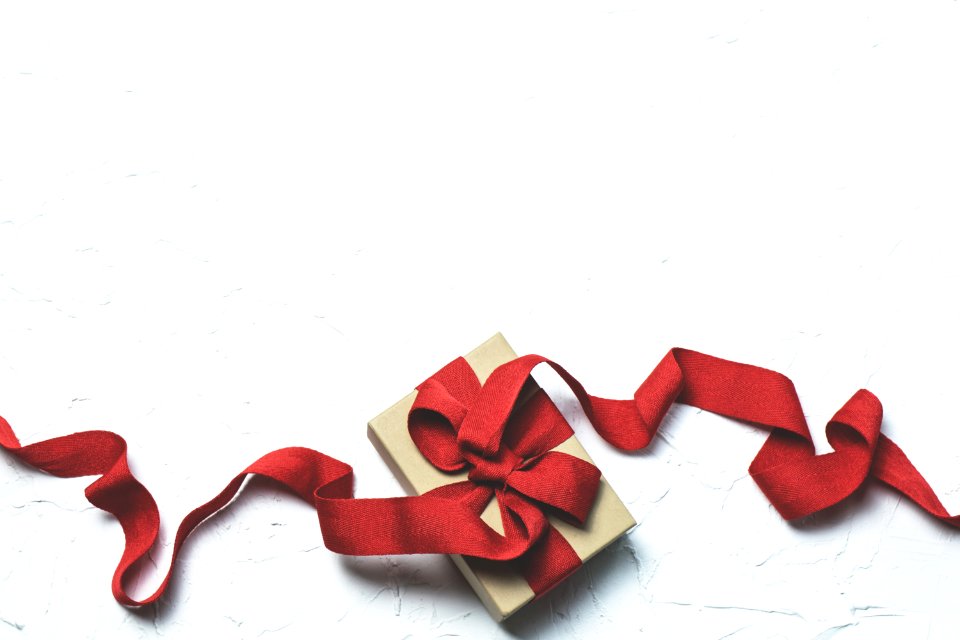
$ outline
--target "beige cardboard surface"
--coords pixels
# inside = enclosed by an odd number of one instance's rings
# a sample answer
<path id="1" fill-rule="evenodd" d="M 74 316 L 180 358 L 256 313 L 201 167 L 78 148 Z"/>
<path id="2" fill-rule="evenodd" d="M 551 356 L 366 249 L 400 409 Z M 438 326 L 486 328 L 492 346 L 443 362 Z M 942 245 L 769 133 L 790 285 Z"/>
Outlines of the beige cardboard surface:
<path id="1" fill-rule="evenodd" d="M 418 495 L 442 485 L 466 479 L 467 473 L 448 474 L 437 469 L 424 458 L 410 438 L 407 429 L 407 417 L 416 395 L 416 390 L 370 421 L 367 435 L 409 495 Z M 635 525 L 634 519 L 606 481 L 602 477 L 595 503 L 583 529 L 553 517 L 548 518 L 552 525 L 564 536 L 584 563 L 611 542 Z M 506 618 L 535 597 L 527 582 L 506 563 L 456 556 L 451 556 L 492 615 L 499 620 Z M 498 365 L 516 358 L 516 354 L 499 332 L 464 357 L 483 382 Z M 593 462 L 574 436 L 554 449 Z M 490 526 L 503 533 L 495 498 L 481 516 Z"/>

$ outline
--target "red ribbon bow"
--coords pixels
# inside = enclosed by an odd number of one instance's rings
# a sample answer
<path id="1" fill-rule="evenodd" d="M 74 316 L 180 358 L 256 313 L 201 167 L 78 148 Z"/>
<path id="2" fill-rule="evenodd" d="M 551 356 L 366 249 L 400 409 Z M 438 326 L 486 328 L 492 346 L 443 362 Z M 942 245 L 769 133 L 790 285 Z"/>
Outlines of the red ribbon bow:
<path id="1" fill-rule="evenodd" d="M 543 390 L 538 388 L 518 407 L 515 395 L 500 395 L 515 408 L 504 421 L 485 409 L 491 406 L 474 371 L 463 358 L 458 358 L 420 385 L 408 419 L 410 436 L 425 458 L 438 468 L 451 473 L 469 469 L 468 480 L 446 490 L 452 492 L 462 491 L 464 499 L 480 514 L 492 498 L 496 496 L 506 538 L 515 541 L 517 551 L 527 556 L 517 566 L 536 594 L 541 595 L 581 565 L 581 560 L 562 536 L 550 524 L 543 513 L 545 508 L 582 526 L 594 502 L 601 474 L 593 464 L 569 454 L 551 450 L 574 435 L 569 424 Z M 496 377 L 491 380 L 487 394 L 502 392 Z M 515 391 L 522 394 L 523 386 Z"/>
<path id="2" fill-rule="evenodd" d="M 409 430 L 412 439 L 423 455 L 436 467 L 449 473 L 469 469 L 468 480 L 488 487 L 491 498 L 495 490 L 499 502 L 503 503 L 514 492 L 560 511 L 578 524 L 583 524 L 593 503 L 599 483 L 600 472 L 593 464 L 571 455 L 551 450 L 573 435 L 572 429 L 545 393 L 539 388 L 502 426 L 493 421 L 472 420 L 472 410 L 480 395 L 481 386 L 475 373 L 463 358 L 458 358 L 418 387 L 418 393 L 409 415 Z M 477 441 L 485 443 L 482 448 L 474 448 Z"/>

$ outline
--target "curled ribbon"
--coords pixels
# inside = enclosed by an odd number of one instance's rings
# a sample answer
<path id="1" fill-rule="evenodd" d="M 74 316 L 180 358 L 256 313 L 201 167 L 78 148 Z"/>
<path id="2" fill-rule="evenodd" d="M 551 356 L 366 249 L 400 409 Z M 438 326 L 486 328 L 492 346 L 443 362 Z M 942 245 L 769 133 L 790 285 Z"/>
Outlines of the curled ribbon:
<path id="1" fill-rule="evenodd" d="M 522 356 L 496 369 L 482 386 L 459 358 L 423 383 L 409 418 L 410 435 L 428 460 L 443 471 L 469 470 L 468 481 L 442 486 L 421 496 L 379 499 L 352 498 L 353 471 L 349 465 L 310 449 L 295 447 L 270 452 L 249 466 L 211 500 L 190 513 L 180 525 L 174 541 L 171 569 L 190 531 L 232 499 L 248 474 L 268 476 L 316 506 L 325 545 L 335 552 L 356 555 L 451 553 L 497 560 L 516 560 L 536 593 L 542 593 L 578 566 L 579 560 L 544 517 L 544 508 L 581 523 L 591 507 L 600 473 L 590 464 L 551 449 L 569 436 L 570 428 L 541 390 L 515 411 L 515 406 L 532 369 L 543 362 L 555 369 L 571 388 L 600 436 L 619 449 L 636 450 L 648 445 L 673 402 L 680 402 L 771 430 L 748 471 L 784 519 L 801 518 L 843 501 L 872 476 L 893 488 L 948 525 L 960 527 L 960 516 L 950 516 L 932 489 L 898 446 L 881 433 L 882 406 L 870 391 L 858 390 L 827 425 L 826 434 L 834 450 L 817 456 L 793 383 L 780 373 L 683 349 L 672 349 L 628 401 L 592 397 L 564 368 L 540 356 Z M 60 477 L 101 476 L 84 490 L 88 501 L 119 519 L 126 543 L 112 581 L 113 596 L 123 605 L 138 606 L 156 602 L 169 584 L 170 570 L 155 593 L 140 601 L 129 596 L 124 585 L 138 560 L 144 558 L 158 537 L 160 519 L 155 501 L 128 469 L 125 440 L 110 431 L 88 431 L 21 446 L 8 422 L 0 417 L 0 447 L 27 464 Z M 478 517 L 493 495 L 497 497 L 505 531 L 501 535 Z"/>

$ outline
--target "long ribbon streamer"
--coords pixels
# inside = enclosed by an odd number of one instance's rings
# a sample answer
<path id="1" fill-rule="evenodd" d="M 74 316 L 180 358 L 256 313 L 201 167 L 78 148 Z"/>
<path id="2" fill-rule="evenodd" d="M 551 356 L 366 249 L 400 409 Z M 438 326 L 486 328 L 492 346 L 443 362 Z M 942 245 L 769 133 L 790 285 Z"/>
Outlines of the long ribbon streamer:
<path id="1" fill-rule="evenodd" d="M 378 499 L 353 499 L 353 471 L 349 465 L 311 449 L 295 447 L 270 452 L 243 470 L 218 495 L 186 516 L 176 534 L 170 568 L 156 592 L 140 601 L 129 596 L 124 583 L 157 540 L 160 520 L 157 505 L 148 490 L 132 475 L 127 463 L 127 442 L 108 431 L 88 431 L 21 446 L 8 422 L 0 417 L 0 447 L 25 463 L 58 477 L 101 476 L 84 490 L 90 503 L 114 515 L 124 531 L 125 547 L 113 577 L 112 591 L 119 604 L 135 607 L 153 603 L 164 593 L 183 542 L 202 521 L 231 502 L 248 474 L 267 476 L 316 506 L 325 545 L 335 552 L 354 555 L 453 553 L 498 560 L 542 558 L 550 555 L 541 549 L 553 543 L 541 512 L 516 492 L 502 491 L 505 534 L 500 534 L 477 518 L 477 507 L 489 499 L 490 489 L 482 483 L 494 476 L 499 482 L 518 466 L 503 467 L 502 440 L 519 394 L 533 367 L 545 363 L 557 371 L 574 392 L 600 436 L 623 451 L 647 447 L 672 403 L 678 402 L 770 429 L 771 433 L 750 466 L 750 474 L 779 513 L 788 520 L 804 517 L 844 500 L 871 476 L 897 490 L 944 523 L 960 528 L 960 516 L 951 516 L 900 448 L 880 432 L 883 407 L 868 390 L 858 390 L 825 427 L 833 451 L 817 455 L 792 381 L 777 372 L 678 348 L 670 351 L 640 386 L 631 400 L 611 400 L 591 396 L 565 369 L 541 356 L 522 356 L 496 369 L 482 387 L 472 391 L 470 407 L 451 406 L 458 424 L 453 425 L 457 445 L 478 472 L 478 481 L 446 485 L 421 496 Z M 447 452 L 446 463 L 457 465 L 456 453 Z M 532 424 L 544 417 L 535 411 L 529 418 Z M 425 438 L 450 438 L 435 431 Z M 574 500 L 573 511 L 583 508 Z"/>

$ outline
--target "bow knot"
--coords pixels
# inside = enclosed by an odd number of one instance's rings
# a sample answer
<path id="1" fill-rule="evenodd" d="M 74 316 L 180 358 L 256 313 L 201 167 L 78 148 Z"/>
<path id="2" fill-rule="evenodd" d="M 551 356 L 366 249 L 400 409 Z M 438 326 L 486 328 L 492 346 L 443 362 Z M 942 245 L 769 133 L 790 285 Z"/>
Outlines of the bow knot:
<path id="1" fill-rule="evenodd" d="M 463 452 L 465 457 L 472 466 L 468 474 L 468 479 L 476 483 L 492 483 L 503 486 L 508 484 L 511 474 L 524 463 L 524 459 L 504 445 L 493 457 L 484 457 L 468 452 Z"/>

